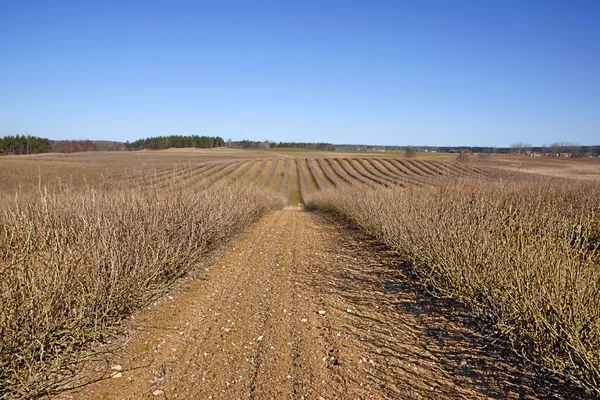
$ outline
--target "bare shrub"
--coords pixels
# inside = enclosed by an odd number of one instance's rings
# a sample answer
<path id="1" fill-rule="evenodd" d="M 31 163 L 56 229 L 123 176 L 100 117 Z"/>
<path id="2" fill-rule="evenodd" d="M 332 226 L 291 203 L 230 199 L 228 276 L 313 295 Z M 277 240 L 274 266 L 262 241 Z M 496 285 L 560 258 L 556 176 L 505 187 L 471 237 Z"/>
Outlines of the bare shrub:
<path id="1" fill-rule="evenodd" d="M 564 374 L 583 383 L 600 394 L 600 242 L 599 238 L 600 188 L 599 184 L 548 181 L 508 182 L 467 180 L 459 183 L 442 182 L 431 188 L 383 189 L 374 190 L 346 188 L 313 196 L 308 205 L 343 215 L 394 249 L 411 264 L 424 283 L 439 294 L 455 298 L 469 305 L 480 315 L 491 319 L 502 333 L 512 339 L 515 350 L 560 374 Z"/>
<path id="2" fill-rule="evenodd" d="M 48 193 L 43 190 L 29 197 L 17 196 L 0 204 L 0 397 L 23 397 L 51 393 L 59 376 L 71 373 L 71 356 L 91 342 L 104 340 L 115 324 L 151 299 L 192 268 L 211 250 L 222 244 L 235 233 L 266 212 L 283 204 L 282 198 L 261 192 L 256 188 L 235 186 L 204 191 L 181 189 L 175 192 L 150 187 L 143 189 Z"/>

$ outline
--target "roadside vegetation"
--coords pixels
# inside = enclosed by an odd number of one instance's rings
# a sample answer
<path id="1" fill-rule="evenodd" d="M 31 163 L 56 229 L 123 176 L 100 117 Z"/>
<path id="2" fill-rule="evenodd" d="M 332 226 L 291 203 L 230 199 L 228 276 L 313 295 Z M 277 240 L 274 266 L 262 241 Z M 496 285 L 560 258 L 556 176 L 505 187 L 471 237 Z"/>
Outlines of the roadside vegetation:
<path id="1" fill-rule="evenodd" d="M 471 307 L 476 313 L 492 322 L 502 334 L 511 339 L 514 348 L 518 353 L 563 376 L 580 382 L 600 395 L 600 185 L 589 181 L 582 183 L 551 180 L 507 181 L 480 179 L 454 181 L 443 180 L 435 185 L 424 187 L 368 189 L 348 186 L 339 190 L 316 193 L 308 199 L 311 207 L 339 214 L 398 252 L 400 259 L 409 262 L 424 284 L 435 294 L 456 299 Z"/>

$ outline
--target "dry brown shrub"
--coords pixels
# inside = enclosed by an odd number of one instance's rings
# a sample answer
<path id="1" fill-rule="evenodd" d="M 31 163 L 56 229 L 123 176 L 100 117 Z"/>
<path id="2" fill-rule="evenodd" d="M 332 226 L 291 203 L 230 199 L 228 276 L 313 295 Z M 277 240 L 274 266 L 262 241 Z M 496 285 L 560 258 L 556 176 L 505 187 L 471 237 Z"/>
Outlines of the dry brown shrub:
<path id="1" fill-rule="evenodd" d="M 496 324 L 500 331 L 512 340 L 515 350 L 556 372 L 577 380 L 600 394 L 600 254 L 599 245 L 600 185 L 596 183 L 571 183 L 548 180 L 521 182 L 508 182 L 467 180 L 460 182 L 442 182 L 433 187 L 404 189 L 364 189 L 347 188 L 315 195 L 310 200 L 310 206 L 341 214 L 397 251 L 401 257 L 410 262 L 425 284 L 439 294 L 459 299 Z"/>
<path id="2" fill-rule="evenodd" d="M 71 373 L 73 355 L 91 342 L 104 340 L 115 324 L 157 295 L 196 265 L 211 250 L 221 245 L 235 233 L 266 212 L 282 205 L 284 200 L 278 195 L 263 193 L 255 188 L 235 186 L 204 191 L 182 189 L 177 191 L 159 190 L 152 186 L 144 189 L 87 191 L 50 193 L 44 190 L 25 196 L 17 196 L 0 204 L 0 397 L 28 397 L 52 392 L 62 377 Z"/>

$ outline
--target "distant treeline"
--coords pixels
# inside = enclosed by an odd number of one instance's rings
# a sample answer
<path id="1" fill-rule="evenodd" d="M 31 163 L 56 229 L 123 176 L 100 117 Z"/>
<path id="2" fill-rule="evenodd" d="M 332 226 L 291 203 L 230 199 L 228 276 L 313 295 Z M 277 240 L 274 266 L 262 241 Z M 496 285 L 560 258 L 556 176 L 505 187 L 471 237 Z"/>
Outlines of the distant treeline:
<path id="1" fill-rule="evenodd" d="M 145 138 L 129 143 L 109 141 L 75 140 L 67 140 L 53 141 L 46 138 L 22 135 L 0 137 L 0 155 L 21 155 L 54 152 L 65 153 L 101 151 L 112 151 L 179 148 L 210 148 L 226 146 L 230 148 L 247 149 L 294 148 L 327 151 L 372 151 L 376 152 L 403 151 L 410 147 L 416 152 L 441 153 L 461 153 L 468 152 L 482 154 L 516 154 L 538 156 L 600 157 L 600 145 L 586 146 L 581 146 L 575 143 L 562 142 L 541 146 L 533 146 L 523 143 L 516 143 L 508 147 L 458 146 L 397 146 L 333 144 L 329 143 L 285 142 L 253 141 L 247 140 L 225 142 L 220 136 L 180 136 L 176 135 Z"/>
<path id="2" fill-rule="evenodd" d="M 100 151 L 123 151 L 125 147 L 124 143 L 119 142 L 105 141 L 77 140 L 63 140 L 59 141 L 51 141 L 52 152 L 63 153 L 85 152 Z"/>
<path id="3" fill-rule="evenodd" d="M 199 136 L 195 135 L 189 136 L 183 136 L 173 135 L 171 136 L 163 136 L 140 139 L 130 143 L 126 143 L 125 145 L 128 150 L 157 149 L 180 148 L 211 148 L 224 146 L 225 142 L 221 137 Z"/>
<path id="4" fill-rule="evenodd" d="M 32 136 L 17 135 L 15 136 L 6 136 L 0 139 L 0 155 L 21 155 L 43 153 L 47 153 L 51 151 L 51 143 L 49 139 Z"/>
<path id="5" fill-rule="evenodd" d="M 53 141 L 46 138 L 34 137 L 36 136 L 15 135 L 17 136 L 6 136 L 0 139 L 0 155 L 22 155 L 55 152 L 58 153 L 90 152 L 93 151 L 121 151 L 125 149 L 124 143 L 107 141 L 73 140 L 69 140 Z"/>
<path id="6" fill-rule="evenodd" d="M 270 143 L 267 141 L 261 141 L 263 142 L 257 141 L 244 140 L 238 141 L 232 141 L 231 139 L 227 141 L 226 145 L 228 148 L 239 149 L 267 149 L 271 147 Z"/>
<path id="7" fill-rule="evenodd" d="M 247 140 L 237 141 L 228 140 L 226 145 L 230 148 L 243 149 L 257 149 L 280 148 L 295 148 L 328 151 L 336 151 L 336 146 L 330 143 L 318 143 L 296 142 L 284 142 L 254 141 Z"/>
<path id="8" fill-rule="evenodd" d="M 600 145 L 588 146 L 581 146 L 576 144 L 562 143 L 557 143 L 545 146 L 533 146 L 519 143 L 514 144 L 510 147 L 471 147 L 467 146 L 461 147 L 438 147 L 439 151 L 448 152 L 459 152 L 462 150 L 467 150 L 473 153 L 502 154 L 538 155 L 541 156 L 555 156 L 567 154 L 571 157 L 583 158 L 586 157 L 596 157 L 600 156 Z"/>
<path id="9" fill-rule="evenodd" d="M 596 157 L 600 156 L 600 145 L 586 146 L 580 146 L 576 144 L 564 143 L 559 143 L 543 146 L 535 146 L 519 143 L 508 147 L 459 146 L 412 146 L 416 152 L 443 153 L 456 153 L 467 152 L 483 154 L 511 154 L 534 155 L 553 156 L 563 154 L 569 154 L 573 157 Z M 409 146 L 391 146 L 369 145 L 351 145 L 343 144 L 341 145 L 336 145 L 337 149 L 343 151 L 372 151 L 376 152 L 405 151 Z"/>
<path id="10" fill-rule="evenodd" d="M 282 148 L 297 148 L 317 150 L 328 151 L 336 151 L 337 149 L 336 145 L 329 143 L 318 143 L 296 142 L 280 142 L 278 143 L 271 143 L 271 147 Z"/>

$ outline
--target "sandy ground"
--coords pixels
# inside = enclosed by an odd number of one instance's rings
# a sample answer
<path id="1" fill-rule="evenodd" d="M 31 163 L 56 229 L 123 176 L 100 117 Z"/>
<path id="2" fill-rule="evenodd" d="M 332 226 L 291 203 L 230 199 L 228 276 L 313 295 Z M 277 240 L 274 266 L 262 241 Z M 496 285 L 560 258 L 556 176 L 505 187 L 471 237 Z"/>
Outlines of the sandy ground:
<path id="1" fill-rule="evenodd" d="M 360 234 L 350 230 L 341 223 L 297 207 L 289 207 L 265 217 L 245 235 L 230 245 L 218 260 L 207 268 L 200 279 L 192 280 L 134 318 L 132 330 L 123 348 L 111 357 L 108 367 L 94 372 L 105 378 L 78 390 L 60 394 L 59 399 L 142 399 L 146 398 L 191 399 L 398 399 L 537 398 L 552 395 L 533 373 L 514 367 L 517 363 L 464 323 L 461 309 L 434 299 L 419 289 L 402 265 L 396 265 L 393 257 Z"/>

